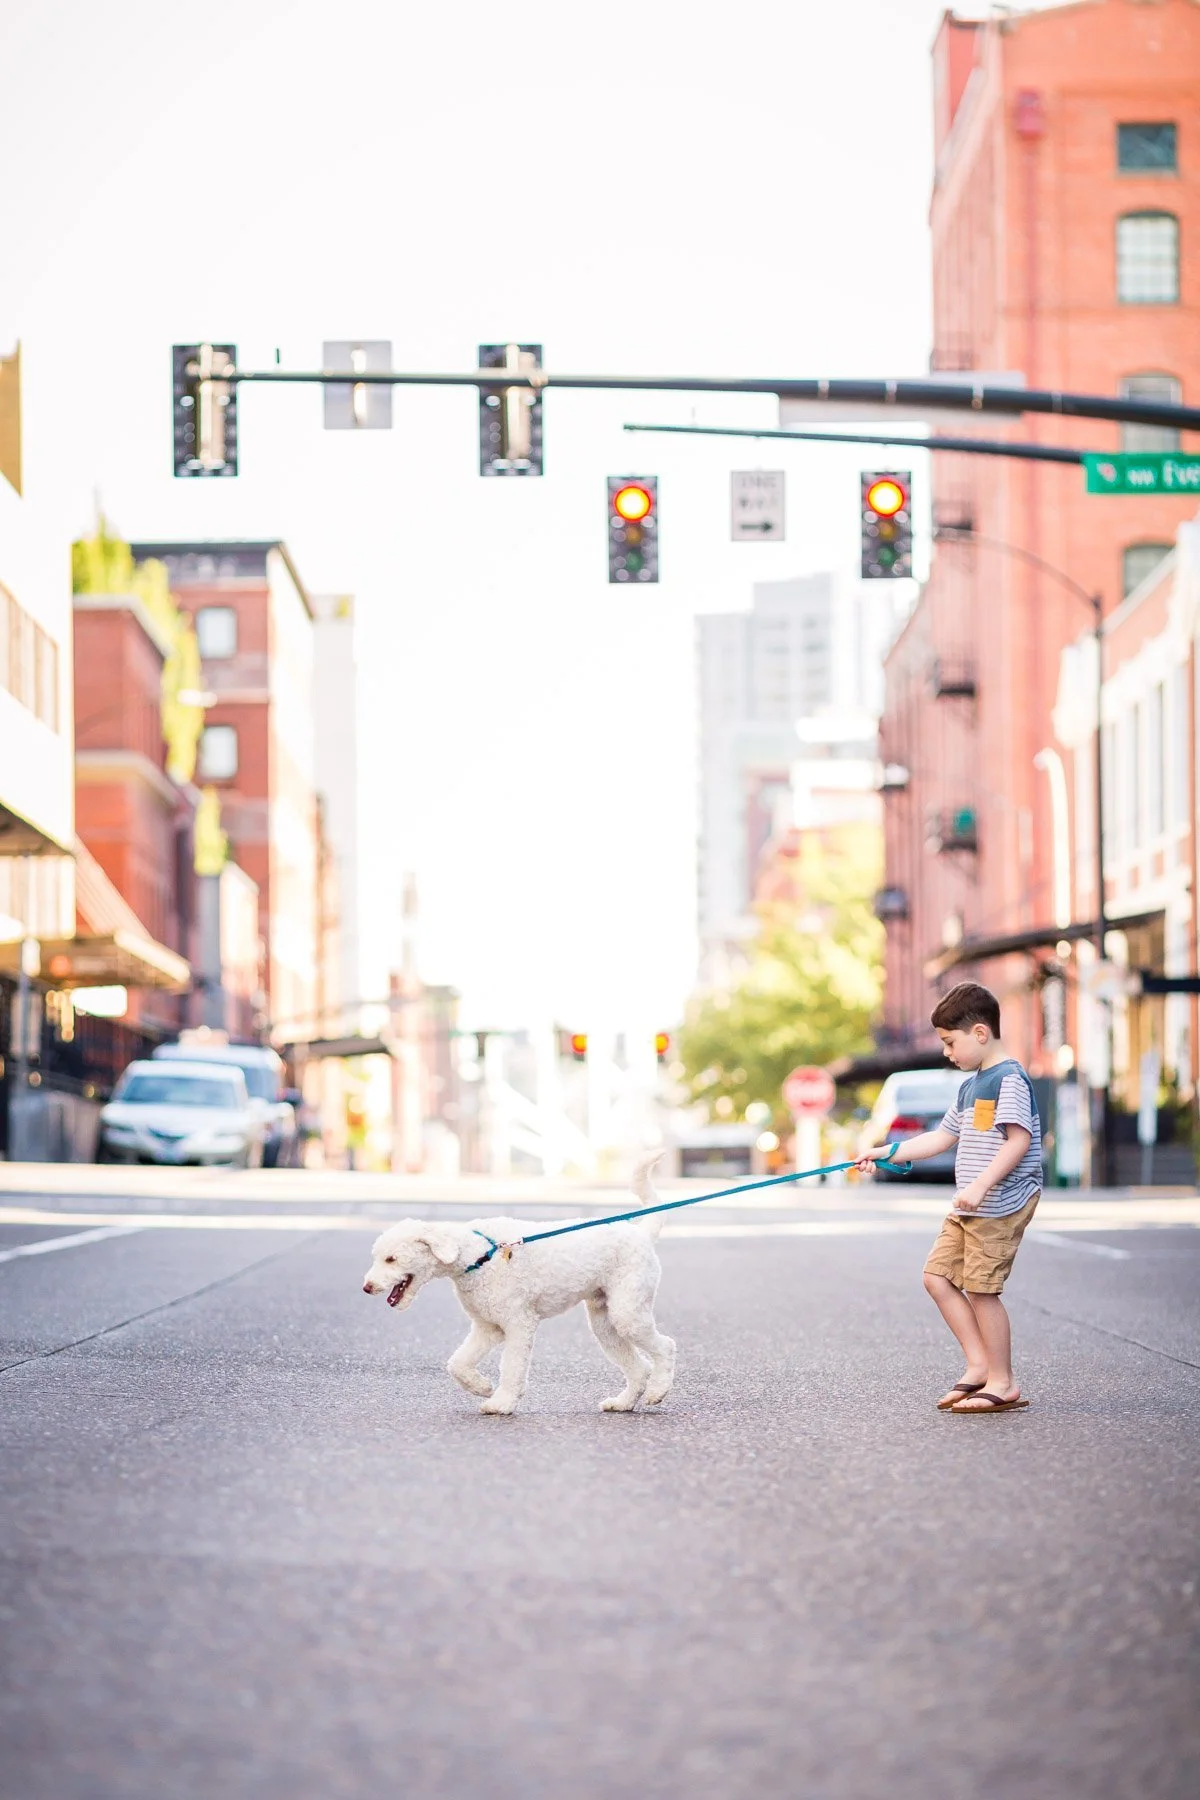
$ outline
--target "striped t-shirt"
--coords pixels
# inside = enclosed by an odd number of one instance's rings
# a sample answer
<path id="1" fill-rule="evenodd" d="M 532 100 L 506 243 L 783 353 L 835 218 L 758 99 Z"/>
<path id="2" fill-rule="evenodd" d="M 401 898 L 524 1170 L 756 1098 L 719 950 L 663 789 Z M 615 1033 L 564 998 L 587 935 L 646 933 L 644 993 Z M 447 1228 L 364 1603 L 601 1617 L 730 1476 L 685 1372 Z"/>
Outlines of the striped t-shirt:
<path id="1" fill-rule="evenodd" d="M 990 1189 L 977 1212 L 962 1216 L 1004 1216 L 1020 1209 L 1042 1186 L 1041 1128 L 1035 1093 L 1027 1073 L 1016 1060 L 1007 1059 L 968 1077 L 960 1087 L 954 1104 L 947 1110 L 941 1127 L 958 1138 L 954 1172 L 959 1191 L 980 1177 L 1006 1141 L 1005 1125 L 1013 1124 L 1030 1132 L 1031 1140 L 1025 1155 L 1004 1180 Z"/>

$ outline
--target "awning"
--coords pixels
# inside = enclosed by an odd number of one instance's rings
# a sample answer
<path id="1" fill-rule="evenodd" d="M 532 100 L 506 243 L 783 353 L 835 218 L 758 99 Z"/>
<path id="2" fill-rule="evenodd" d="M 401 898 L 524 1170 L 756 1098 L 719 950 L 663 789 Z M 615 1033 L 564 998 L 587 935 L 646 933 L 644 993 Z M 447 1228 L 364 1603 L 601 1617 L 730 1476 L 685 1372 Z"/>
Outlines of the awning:
<path id="1" fill-rule="evenodd" d="M 946 949 L 924 963 L 923 972 L 927 979 L 933 980 L 955 967 L 1049 947 L 1061 942 L 1073 942 L 1094 938 L 1097 930 L 1094 923 L 1078 923 L 1062 927 L 1049 925 L 1025 931 L 995 936 L 990 938 L 964 939 L 957 945 Z M 1110 929 L 1118 929 L 1129 921 L 1109 920 Z"/>
<path id="2" fill-rule="evenodd" d="M 181 955 L 156 941 L 83 843 L 76 836 L 71 847 L 75 863 L 76 933 L 73 937 L 39 938 L 40 978 L 55 987 L 65 989 L 99 986 L 118 986 L 155 989 L 171 993 L 184 993 L 191 987 L 191 967 Z M 20 971 L 21 946 L 19 941 L 0 942 L 0 973 L 15 975 Z"/>
<path id="3" fill-rule="evenodd" d="M 920 1047 L 909 1044 L 886 1045 L 854 1057 L 841 1057 L 826 1065 L 827 1072 L 839 1086 L 851 1086 L 861 1083 L 882 1080 L 899 1071 L 920 1071 L 942 1067 L 946 1061 L 942 1047 Z"/>
<path id="4" fill-rule="evenodd" d="M 290 1056 L 302 1054 L 309 1059 L 345 1058 L 377 1054 L 391 1055 L 390 1046 L 378 1037 L 347 1036 L 336 1038 L 318 1039 L 294 1042 L 283 1046 L 283 1051 Z"/>
<path id="5" fill-rule="evenodd" d="M 40 978 L 58 989 L 103 986 L 150 988 L 172 993 L 187 992 L 192 978 L 187 961 L 146 935 L 119 930 L 114 933 L 38 939 L 41 965 Z M 21 947 L 19 942 L 0 943 L 0 972 L 12 976 L 19 975 Z"/>
<path id="6" fill-rule="evenodd" d="M 59 856 L 71 854 L 68 848 L 13 809 L 0 802 L 0 856 L 50 855 Z"/>

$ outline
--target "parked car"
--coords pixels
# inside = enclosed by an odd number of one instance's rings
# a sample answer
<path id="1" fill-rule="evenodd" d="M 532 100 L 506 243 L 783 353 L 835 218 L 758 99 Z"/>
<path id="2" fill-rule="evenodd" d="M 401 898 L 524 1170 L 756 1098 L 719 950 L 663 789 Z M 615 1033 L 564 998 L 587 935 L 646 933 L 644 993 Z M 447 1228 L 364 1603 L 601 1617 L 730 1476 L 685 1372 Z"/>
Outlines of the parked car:
<path id="1" fill-rule="evenodd" d="M 165 1164 L 226 1164 L 248 1168 L 261 1166 L 264 1132 L 261 1108 L 252 1105 L 241 1069 L 178 1061 L 169 1066 L 144 1059 L 128 1065 L 100 1115 L 97 1160 Z"/>
<path id="2" fill-rule="evenodd" d="M 285 1098 L 284 1065 L 277 1052 L 266 1046 L 231 1044 L 224 1033 L 200 1028 L 182 1034 L 177 1042 L 157 1045 L 152 1054 L 155 1059 L 212 1063 L 241 1070 L 252 1103 L 261 1111 L 264 1131 L 263 1167 L 292 1166 L 298 1163 L 300 1146 L 295 1107 Z"/>
<path id="3" fill-rule="evenodd" d="M 962 1071 L 949 1067 L 942 1069 L 898 1071 L 886 1079 L 873 1109 L 860 1134 L 858 1145 L 859 1154 L 889 1142 L 903 1140 L 937 1128 L 966 1077 Z M 909 1180 L 954 1180 L 955 1153 L 953 1148 L 915 1164 Z M 878 1171 L 875 1180 L 894 1180 L 906 1178 L 887 1171 Z"/>

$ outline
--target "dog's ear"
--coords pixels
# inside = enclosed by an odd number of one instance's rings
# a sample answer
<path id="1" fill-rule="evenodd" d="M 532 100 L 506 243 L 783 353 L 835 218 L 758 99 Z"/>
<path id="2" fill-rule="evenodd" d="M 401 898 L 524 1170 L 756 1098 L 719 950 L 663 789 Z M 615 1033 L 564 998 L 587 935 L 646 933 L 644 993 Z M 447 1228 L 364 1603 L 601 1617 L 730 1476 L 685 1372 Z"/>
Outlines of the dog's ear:
<path id="1" fill-rule="evenodd" d="M 461 1249 L 461 1234 L 454 1226 L 434 1223 L 421 1225 L 417 1240 L 426 1245 L 437 1260 L 445 1264 L 454 1263 Z"/>

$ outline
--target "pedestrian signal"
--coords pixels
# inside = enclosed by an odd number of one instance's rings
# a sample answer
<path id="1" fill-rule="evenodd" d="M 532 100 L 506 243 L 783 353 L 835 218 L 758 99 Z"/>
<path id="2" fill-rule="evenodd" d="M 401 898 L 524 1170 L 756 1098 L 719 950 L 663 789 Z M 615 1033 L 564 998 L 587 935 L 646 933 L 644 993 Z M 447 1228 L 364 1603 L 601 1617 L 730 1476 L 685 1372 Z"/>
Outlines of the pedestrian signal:
<path id="1" fill-rule="evenodd" d="M 658 582 L 658 566 L 657 477 L 608 477 L 608 554 L 610 583 Z"/>
<path id="2" fill-rule="evenodd" d="M 861 474 L 861 575 L 863 579 L 889 579 L 910 578 L 912 571 L 911 472 L 865 472 Z"/>

